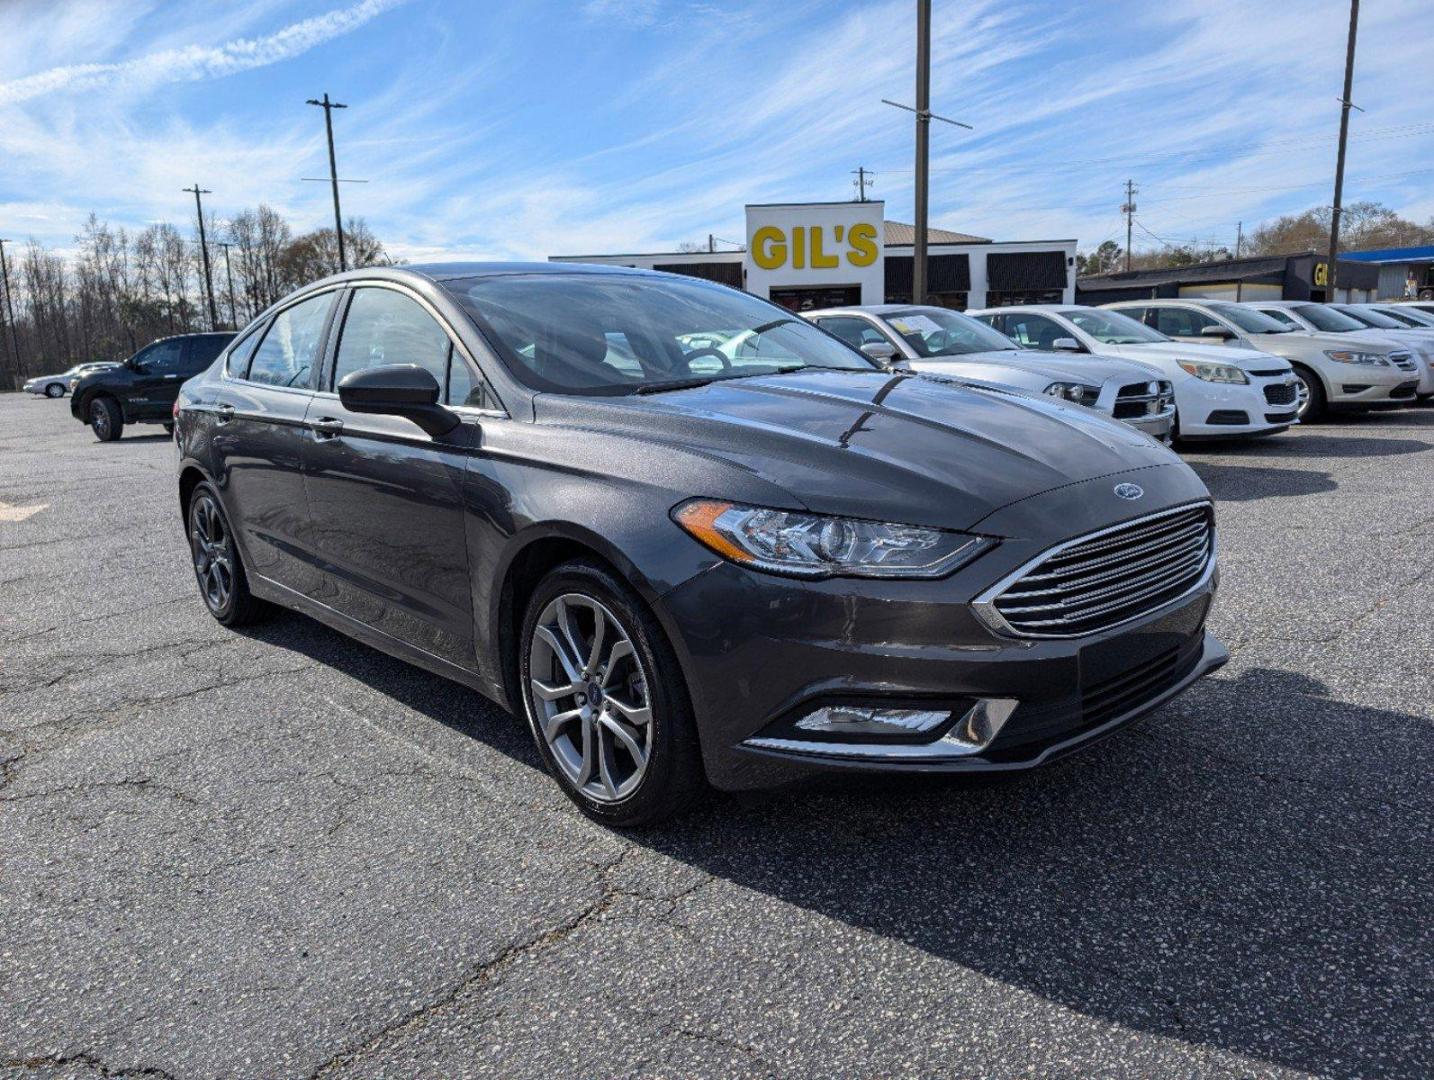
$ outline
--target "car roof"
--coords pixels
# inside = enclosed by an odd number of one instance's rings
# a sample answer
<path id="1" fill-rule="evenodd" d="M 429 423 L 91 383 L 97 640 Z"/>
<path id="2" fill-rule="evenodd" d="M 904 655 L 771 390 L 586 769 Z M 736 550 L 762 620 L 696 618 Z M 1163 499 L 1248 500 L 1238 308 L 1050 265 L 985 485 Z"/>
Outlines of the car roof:
<path id="1" fill-rule="evenodd" d="M 944 311 L 955 310 L 941 307 L 937 305 L 924 305 L 909 303 L 883 303 L 864 305 L 850 305 L 800 312 L 806 317 L 842 314 L 866 314 L 879 315 L 902 311 L 926 309 Z"/>
<path id="2" fill-rule="evenodd" d="M 686 277 L 635 267 L 575 262 L 446 262 L 414 264 L 401 267 L 376 267 L 367 269 L 408 272 L 422 276 L 436 282 L 466 278 L 522 274 L 605 276 L 644 275 L 667 277 Z M 364 270 L 356 270 L 345 276 L 362 275 Z"/>

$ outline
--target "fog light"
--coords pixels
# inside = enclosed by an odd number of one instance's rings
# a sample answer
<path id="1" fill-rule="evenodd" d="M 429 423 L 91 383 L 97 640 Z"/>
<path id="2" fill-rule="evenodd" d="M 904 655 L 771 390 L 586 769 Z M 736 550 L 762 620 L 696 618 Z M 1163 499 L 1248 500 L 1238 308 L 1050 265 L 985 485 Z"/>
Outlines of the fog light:
<path id="1" fill-rule="evenodd" d="M 795 727 L 799 731 L 832 735 L 863 735 L 913 736 L 932 731 L 949 721 L 952 713 L 944 710 L 912 710 L 835 705 L 821 707 L 796 721 Z"/>

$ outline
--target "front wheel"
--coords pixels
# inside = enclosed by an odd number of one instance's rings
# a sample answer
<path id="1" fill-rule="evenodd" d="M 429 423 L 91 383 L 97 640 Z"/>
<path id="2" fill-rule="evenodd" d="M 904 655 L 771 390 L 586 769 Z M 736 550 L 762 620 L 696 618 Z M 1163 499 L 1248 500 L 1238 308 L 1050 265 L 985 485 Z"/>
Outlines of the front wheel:
<path id="1" fill-rule="evenodd" d="M 1321 379 L 1308 369 L 1296 366 L 1293 369 L 1297 382 L 1297 404 L 1296 415 L 1301 422 L 1311 422 L 1323 419 L 1328 411 L 1327 397 Z"/>
<path id="2" fill-rule="evenodd" d="M 673 650 L 645 603 L 607 569 L 594 562 L 574 561 L 555 568 L 540 582 L 527 603 L 521 631 L 520 683 L 526 713 L 544 764 L 570 798 L 589 816 L 612 827 L 648 825 L 681 812 L 707 790 L 688 692 Z"/>
<path id="3" fill-rule="evenodd" d="M 65 391 L 63 385 L 58 383 L 52 383 L 47 385 L 45 392 L 45 396 L 54 399 L 62 397 Z"/>
<path id="4" fill-rule="evenodd" d="M 88 413 L 90 425 L 97 439 L 102 442 L 114 441 L 120 438 L 123 430 L 123 416 L 117 402 L 107 397 L 95 398 L 89 405 Z"/>

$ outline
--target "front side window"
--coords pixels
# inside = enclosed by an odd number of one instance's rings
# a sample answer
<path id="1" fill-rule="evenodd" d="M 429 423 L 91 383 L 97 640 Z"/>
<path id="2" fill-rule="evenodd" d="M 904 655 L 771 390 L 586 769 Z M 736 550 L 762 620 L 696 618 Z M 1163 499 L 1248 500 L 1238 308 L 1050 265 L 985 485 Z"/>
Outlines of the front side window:
<path id="1" fill-rule="evenodd" d="M 1400 324 L 1394 320 L 1369 309 L 1342 306 L 1336 309 L 1361 324 L 1363 328 L 1394 329 L 1401 329 Z"/>
<path id="2" fill-rule="evenodd" d="M 866 320 L 855 316 L 830 316 L 816 319 L 817 325 L 832 333 L 853 347 L 859 349 L 863 344 L 891 344 L 879 330 Z"/>
<path id="3" fill-rule="evenodd" d="M 1356 320 L 1324 305 L 1311 303 L 1293 308 L 1294 312 L 1317 330 L 1342 333 L 1363 330 L 1364 326 Z"/>
<path id="4" fill-rule="evenodd" d="M 928 307 L 901 310 L 885 313 L 882 317 L 920 357 L 954 356 L 994 351 L 1012 351 L 1017 347 L 1008 337 L 971 317 L 944 309 Z"/>
<path id="5" fill-rule="evenodd" d="M 144 374 L 169 374 L 181 372 L 183 353 L 183 341 L 176 339 L 158 342 L 142 352 L 137 359 L 136 365 Z"/>
<path id="6" fill-rule="evenodd" d="M 1168 342 L 1166 336 L 1140 322 L 1133 316 L 1122 312 L 1084 308 L 1072 308 L 1060 312 L 1075 326 L 1102 344 L 1117 345 Z"/>
<path id="7" fill-rule="evenodd" d="M 1210 305 L 1211 310 L 1241 330 L 1250 333 L 1286 333 L 1291 332 L 1290 328 L 1284 325 L 1255 309 L 1234 304 L 1222 303 Z"/>
<path id="8" fill-rule="evenodd" d="M 348 374 L 371 367 L 400 364 L 414 365 L 428 369 L 441 388 L 447 383 L 450 343 L 447 334 L 431 315 L 415 300 L 395 290 L 370 287 L 356 290 L 344 321 L 337 351 L 333 381 L 334 387 Z"/>
<path id="9" fill-rule="evenodd" d="M 1199 337 L 1205 327 L 1220 327 L 1220 322 L 1200 312 L 1192 309 L 1173 307 L 1155 307 L 1156 328 L 1163 334 L 1169 337 Z"/>
<path id="10" fill-rule="evenodd" d="M 875 370 L 874 365 L 808 323 L 750 295 L 697 279 L 671 279 L 639 274 L 547 272 L 497 275 L 451 280 L 442 283 L 474 321 L 514 376 L 534 390 L 586 395 L 614 395 L 655 391 L 680 385 L 811 368 Z"/>
<path id="11" fill-rule="evenodd" d="M 1282 309 L 1271 308 L 1269 309 L 1260 309 L 1261 312 L 1282 325 L 1292 329 L 1300 330 L 1306 328 L 1290 314 Z"/>
<path id="12" fill-rule="evenodd" d="M 334 294 L 326 293 L 303 301 L 285 309 L 275 316 L 249 363 L 247 377 L 251 382 L 284 387 L 307 387 L 311 371 L 316 361 L 325 323 Z"/>
<path id="13" fill-rule="evenodd" d="M 1046 351 L 1057 351 L 1054 342 L 1061 338 L 1070 338 L 1071 334 L 1050 318 L 1042 315 L 1026 313 L 1007 313 L 1006 318 L 1006 332 L 1009 337 L 1024 348 Z"/>

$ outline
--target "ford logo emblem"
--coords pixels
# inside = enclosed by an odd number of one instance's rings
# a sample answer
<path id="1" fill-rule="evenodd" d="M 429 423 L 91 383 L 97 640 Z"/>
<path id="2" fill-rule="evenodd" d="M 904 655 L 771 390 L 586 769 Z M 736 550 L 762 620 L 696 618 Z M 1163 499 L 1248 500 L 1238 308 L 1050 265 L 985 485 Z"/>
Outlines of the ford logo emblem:
<path id="1" fill-rule="evenodd" d="M 1144 493 L 1143 488 L 1133 483 L 1122 483 L 1114 486 L 1114 494 L 1120 498 L 1127 500 L 1136 500 L 1142 498 Z"/>

